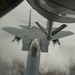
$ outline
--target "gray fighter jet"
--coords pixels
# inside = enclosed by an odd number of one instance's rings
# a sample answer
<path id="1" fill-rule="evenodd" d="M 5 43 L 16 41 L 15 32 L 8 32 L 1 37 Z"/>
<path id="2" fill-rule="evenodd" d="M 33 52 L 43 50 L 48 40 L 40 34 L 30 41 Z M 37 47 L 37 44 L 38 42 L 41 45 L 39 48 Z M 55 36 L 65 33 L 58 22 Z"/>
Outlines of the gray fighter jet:
<path id="1" fill-rule="evenodd" d="M 28 51 L 31 43 L 32 38 L 33 39 L 38 39 L 40 41 L 41 51 L 44 52 L 48 52 L 48 46 L 50 43 L 50 41 L 53 41 L 53 45 L 54 44 L 58 43 L 60 45 L 59 39 L 67 36 L 73 35 L 74 33 L 70 31 L 60 31 L 66 27 L 68 26 L 65 24 L 64 24 L 57 28 L 52 28 L 51 24 L 52 26 L 52 22 L 49 22 L 49 19 L 47 22 L 47 27 L 45 28 L 38 23 L 40 22 L 35 22 L 38 27 L 35 26 L 31 27 L 31 11 L 30 9 L 29 23 L 29 25 L 28 26 L 20 25 L 21 28 L 7 27 L 2 28 L 3 30 L 15 36 L 15 37 L 12 41 L 13 43 L 16 39 L 17 42 L 21 41 L 19 40 L 22 39 L 23 46 L 22 47 L 23 52 L 24 51 Z"/>
<path id="2" fill-rule="evenodd" d="M 39 75 L 39 71 L 40 57 L 41 52 L 43 52 L 47 53 L 48 51 L 48 47 L 50 43 L 50 41 L 53 41 L 54 46 L 57 42 L 60 46 L 60 44 L 59 39 L 67 36 L 73 35 L 73 32 L 67 31 L 60 31 L 64 28 L 68 26 L 64 24 L 57 28 L 51 28 L 53 27 L 49 28 L 49 24 L 47 21 L 47 27 L 45 28 L 42 26 L 37 22 L 35 22 L 38 27 L 35 26 L 31 27 L 31 11 L 30 9 L 29 24 L 28 26 L 20 25 L 21 28 L 6 27 L 2 28 L 3 30 L 15 36 L 15 37 L 12 41 L 13 43 L 16 39 L 17 42 L 21 41 L 19 40 L 22 39 L 23 46 L 22 47 L 22 51 L 28 51 L 27 65 L 26 66 L 25 75 Z"/>

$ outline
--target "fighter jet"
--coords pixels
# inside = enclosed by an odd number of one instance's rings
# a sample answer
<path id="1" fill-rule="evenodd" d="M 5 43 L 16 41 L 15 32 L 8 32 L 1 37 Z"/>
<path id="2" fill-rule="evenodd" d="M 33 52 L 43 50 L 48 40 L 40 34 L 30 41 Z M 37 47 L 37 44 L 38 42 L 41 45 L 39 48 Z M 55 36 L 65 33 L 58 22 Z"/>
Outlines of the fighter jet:
<path id="1" fill-rule="evenodd" d="M 50 43 L 50 41 L 54 41 L 53 42 L 54 45 L 58 43 L 60 45 L 59 39 L 67 36 L 73 35 L 74 33 L 70 31 L 62 31 L 62 29 L 63 29 L 68 26 L 65 24 L 64 24 L 57 28 L 52 28 L 51 24 L 52 26 L 52 22 L 49 22 L 49 20 L 47 20 L 47 27 L 45 28 L 38 22 L 36 21 L 35 23 L 38 27 L 35 26 L 31 27 L 31 11 L 30 9 L 29 18 L 29 22 L 28 26 L 20 25 L 21 28 L 7 27 L 2 28 L 3 30 L 15 36 L 15 37 L 12 41 L 12 42 L 17 41 L 18 42 L 22 39 L 23 46 L 22 47 L 23 52 L 24 51 L 28 51 L 30 47 L 31 41 L 33 39 L 38 39 L 40 42 L 40 46 L 42 47 L 40 47 L 42 52 L 48 52 L 48 47 Z"/>

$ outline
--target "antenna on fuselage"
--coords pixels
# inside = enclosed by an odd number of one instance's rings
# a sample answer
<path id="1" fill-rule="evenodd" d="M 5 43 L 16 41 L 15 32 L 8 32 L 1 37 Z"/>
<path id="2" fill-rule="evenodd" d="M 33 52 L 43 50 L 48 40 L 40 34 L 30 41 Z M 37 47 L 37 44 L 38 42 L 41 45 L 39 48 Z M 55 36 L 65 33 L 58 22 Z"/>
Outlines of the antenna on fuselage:
<path id="1" fill-rule="evenodd" d="M 30 28 L 31 24 L 31 10 L 30 8 L 29 19 L 29 23 L 28 28 Z"/>

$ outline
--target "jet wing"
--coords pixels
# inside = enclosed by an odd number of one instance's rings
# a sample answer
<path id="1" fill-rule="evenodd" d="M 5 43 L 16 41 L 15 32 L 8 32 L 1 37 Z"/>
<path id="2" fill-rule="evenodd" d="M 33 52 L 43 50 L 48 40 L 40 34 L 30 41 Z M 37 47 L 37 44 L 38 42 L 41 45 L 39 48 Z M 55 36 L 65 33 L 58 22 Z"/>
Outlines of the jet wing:
<path id="1" fill-rule="evenodd" d="M 3 30 L 9 33 L 22 39 L 26 38 L 24 37 L 32 38 L 30 39 L 35 38 L 45 39 L 47 37 L 45 35 L 39 28 L 35 27 L 30 28 L 30 29 L 26 27 L 26 28 L 23 29 L 19 28 L 9 27 L 6 27 L 2 28 Z"/>
<path id="2" fill-rule="evenodd" d="M 59 32 L 52 37 L 52 40 L 54 40 L 66 37 L 74 34 L 73 32 L 69 31 L 61 31 Z"/>
<path id="3" fill-rule="evenodd" d="M 3 29 L 3 30 L 9 33 L 22 39 L 28 34 L 28 29 L 23 29 L 11 27 L 5 27 L 1 29 Z"/>

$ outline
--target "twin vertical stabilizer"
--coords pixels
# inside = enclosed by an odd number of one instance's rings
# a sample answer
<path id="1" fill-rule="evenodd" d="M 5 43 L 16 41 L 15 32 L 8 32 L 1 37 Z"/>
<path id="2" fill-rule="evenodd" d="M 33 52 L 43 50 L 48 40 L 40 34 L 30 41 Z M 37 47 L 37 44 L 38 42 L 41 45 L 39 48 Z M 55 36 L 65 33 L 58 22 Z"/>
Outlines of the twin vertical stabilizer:
<path id="1" fill-rule="evenodd" d="M 28 28 L 30 28 L 31 24 L 31 10 L 30 8 L 29 20 L 29 24 Z"/>
<path id="2" fill-rule="evenodd" d="M 30 8 L 29 19 L 28 26 L 22 25 L 19 26 L 25 29 L 26 28 L 30 28 L 31 26 L 31 10 Z"/>

